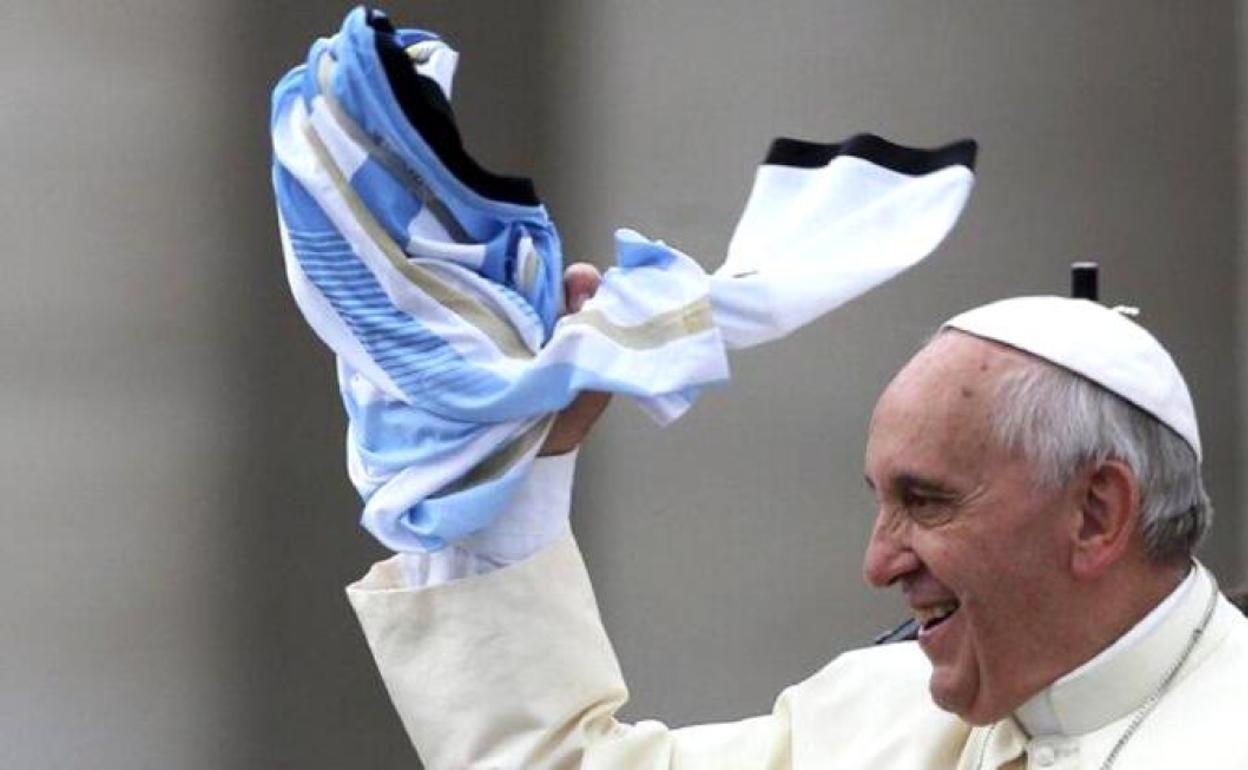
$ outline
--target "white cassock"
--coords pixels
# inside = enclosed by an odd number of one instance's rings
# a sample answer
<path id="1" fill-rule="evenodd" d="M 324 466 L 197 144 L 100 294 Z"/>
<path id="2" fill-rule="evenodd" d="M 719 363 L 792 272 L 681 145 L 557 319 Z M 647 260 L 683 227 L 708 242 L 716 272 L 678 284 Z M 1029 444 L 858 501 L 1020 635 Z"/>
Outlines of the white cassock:
<path id="1" fill-rule="evenodd" d="M 573 538 L 564 530 L 532 557 L 490 572 L 460 560 L 457 566 L 413 569 L 400 556 L 380 563 L 348 591 L 390 695 L 427 770 L 777 770 L 1043 768 L 1100 768 L 1181 655 L 1213 603 L 1208 623 L 1173 685 L 1119 750 L 1114 768 L 1248 769 L 1248 619 L 1220 596 L 1208 572 L 1198 565 L 1180 587 L 1134 629 L 1105 651 L 1032 699 L 1011 718 L 976 729 L 934 706 L 928 693 L 929 663 L 915 643 L 894 644 L 844 653 L 815 675 L 781 693 L 771 714 L 738 722 L 673 729 L 654 721 L 622 725 L 612 715 L 627 700 L 627 690 L 600 618 L 585 567 Z M 567 499 L 566 489 L 553 493 L 560 505 Z"/>

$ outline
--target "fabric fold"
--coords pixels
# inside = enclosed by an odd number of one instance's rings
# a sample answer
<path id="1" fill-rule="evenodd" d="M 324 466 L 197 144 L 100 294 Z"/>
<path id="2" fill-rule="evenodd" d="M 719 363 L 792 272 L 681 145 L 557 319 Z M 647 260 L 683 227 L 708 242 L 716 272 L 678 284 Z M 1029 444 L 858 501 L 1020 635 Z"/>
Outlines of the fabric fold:
<path id="1" fill-rule="evenodd" d="M 334 37 L 314 42 L 306 61 L 279 82 L 272 97 L 273 176 L 286 269 L 294 298 L 311 327 L 338 357 L 339 385 L 348 416 L 348 470 L 365 503 L 362 524 L 384 544 L 398 551 L 434 550 L 489 526 L 516 493 L 557 412 L 584 390 L 610 391 L 631 396 L 661 424 L 679 418 L 703 389 L 729 380 L 727 351 L 779 338 L 900 272 L 933 251 L 956 222 L 973 184 L 974 143 L 963 142 L 933 151 L 910 149 L 867 135 L 834 145 L 778 139 L 758 175 L 725 260 L 713 274 L 676 249 L 626 229 L 616 233 L 617 266 L 607 271 L 599 292 L 577 313 L 562 316 L 562 254 L 557 230 L 529 180 L 489 173 L 466 153 L 449 102 L 458 55 L 432 31 L 395 29 L 382 12 L 357 8 Z"/>

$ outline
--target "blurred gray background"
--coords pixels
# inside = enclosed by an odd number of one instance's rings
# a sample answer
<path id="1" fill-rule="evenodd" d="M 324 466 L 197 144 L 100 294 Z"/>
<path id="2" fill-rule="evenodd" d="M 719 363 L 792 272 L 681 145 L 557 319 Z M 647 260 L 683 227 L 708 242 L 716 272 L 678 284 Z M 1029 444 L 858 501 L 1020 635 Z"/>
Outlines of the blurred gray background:
<path id="1" fill-rule="evenodd" d="M 661 718 L 675 724 L 740 717 L 767 709 L 776 692 L 900 617 L 899 599 L 864 588 L 858 568 L 873 509 L 861 481 L 862 444 L 874 397 L 931 328 L 954 311 L 1003 295 L 1065 291 L 1071 259 L 1100 259 L 1107 302 L 1136 304 L 1186 372 L 1203 419 L 1209 484 L 1221 514 L 1203 555 L 1227 585 L 1248 581 L 1248 527 L 1240 473 L 1245 443 L 1245 176 L 1248 28 L 1240 3 L 853 0 L 612 2 L 444 2 L 392 4 L 398 23 L 441 30 L 463 52 L 455 107 L 470 148 L 487 167 L 533 176 L 563 231 L 569 256 L 609 264 L 612 228 L 633 225 L 717 266 L 769 138 L 782 133 L 830 142 L 863 129 L 924 146 L 970 134 L 982 142 L 978 187 L 961 225 L 934 257 L 894 282 L 785 341 L 734 357 L 735 381 L 662 432 L 628 403 L 617 403 L 581 457 L 574 518 L 634 697 L 624 716 Z M 0 293 L 0 511 L 0 767 L 27 769 L 417 768 L 418 764 L 376 676 L 341 589 L 384 553 L 356 525 L 359 505 L 343 470 L 343 426 L 329 356 L 305 327 L 286 291 L 268 182 L 267 91 L 316 36 L 334 31 L 349 3 L 115 0 L 98 4 L 58 1 L 0 7 L 0 227 L 6 242 Z"/>

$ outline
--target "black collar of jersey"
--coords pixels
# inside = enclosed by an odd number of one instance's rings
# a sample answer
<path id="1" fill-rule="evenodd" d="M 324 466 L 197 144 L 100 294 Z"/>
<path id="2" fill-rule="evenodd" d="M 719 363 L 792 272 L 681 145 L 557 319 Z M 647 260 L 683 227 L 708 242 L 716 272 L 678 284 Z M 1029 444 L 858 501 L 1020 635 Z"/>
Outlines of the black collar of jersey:
<path id="1" fill-rule="evenodd" d="M 438 84 L 432 79 L 418 73 L 409 57 L 396 38 L 396 30 L 384 15 L 370 9 L 366 17 L 368 25 L 374 30 L 377 52 L 396 100 L 407 119 L 451 173 L 474 192 L 490 200 L 529 206 L 541 205 L 533 183 L 529 178 L 498 175 L 483 168 L 466 152 L 449 103 Z"/>

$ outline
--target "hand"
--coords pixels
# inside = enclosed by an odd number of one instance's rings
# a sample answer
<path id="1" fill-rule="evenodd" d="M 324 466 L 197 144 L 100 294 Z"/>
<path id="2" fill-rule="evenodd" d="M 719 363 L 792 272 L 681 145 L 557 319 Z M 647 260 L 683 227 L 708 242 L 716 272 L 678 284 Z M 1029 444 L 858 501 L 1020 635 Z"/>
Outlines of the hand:
<path id="1" fill-rule="evenodd" d="M 602 392 L 583 392 L 557 416 L 553 426 L 539 452 L 539 456 L 556 455 L 568 452 L 580 445 L 609 403 L 612 395 Z M 601 275 L 595 267 L 586 263 L 575 263 L 566 268 L 564 276 L 565 306 L 570 314 L 578 312 L 587 300 L 595 294 L 602 280 Z"/>

